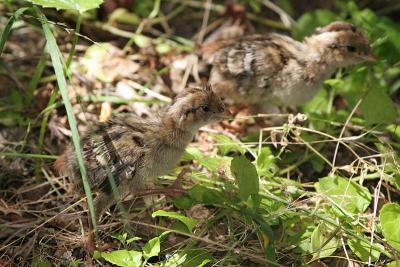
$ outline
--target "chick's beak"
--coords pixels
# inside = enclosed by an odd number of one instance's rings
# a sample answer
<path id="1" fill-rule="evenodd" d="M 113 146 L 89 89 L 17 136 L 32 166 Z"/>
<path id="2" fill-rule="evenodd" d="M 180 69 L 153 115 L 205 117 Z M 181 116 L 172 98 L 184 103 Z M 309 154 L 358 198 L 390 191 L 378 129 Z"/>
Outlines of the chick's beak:
<path id="1" fill-rule="evenodd" d="M 232 117 L 232 115 L 230 111 L 229 110 L 225 108 L 222 112 L 216 114 L 216 117 L 221 120 L 225 120 L 233 118 Z"/>
<path id="2" fill-rule="evenodd" d="M 370 46 L 366 46 L 368 47 L 365 47 L 364 53 L 363 53 L 360 55 L 361 59 L 362 59 L 368 62 L 376 62 L 377 58 L 374 53 L 371 47 Z"/>
<path id="3" fill-rule="evenodd" d="M 361 56 L 362 59 L 369 62 L 376 62 L 377 60 L 376 56 L 372 53 L 369 54 Z"/>

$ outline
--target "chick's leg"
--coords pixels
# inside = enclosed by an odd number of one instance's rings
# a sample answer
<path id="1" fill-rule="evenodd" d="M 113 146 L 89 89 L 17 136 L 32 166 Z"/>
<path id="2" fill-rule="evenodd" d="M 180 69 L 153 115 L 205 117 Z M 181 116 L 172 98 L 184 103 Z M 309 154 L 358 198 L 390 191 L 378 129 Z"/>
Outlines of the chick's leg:
<path id="1" fill-rule="evenodd" d="M 140 190 L 142 191 L 136 193 L 136 196 L 141 197 L 149 196 L 154 195 L 166 195 L 172 197 L 178 197 L 186 193 L 186 191 L 182 186 L 181 182 L 184 178 L 184 176 L 191 170 L 188 168 L 184 168 L 178 175 L 176 179 L 173 184 L 169 187 L 165 188 L 160 188 L 154 189 L 150 188 L 150 186 L 146 188 L 148 189 Z"/>
<path id="2" fill-rule="evenodd" d="M 112 192 L 101 192 L 94 200 L 95 213 L 97 217 L 100 217 L 107 209 L 108 208 L 114 204 L 115 204 L 115 199 Z"/>

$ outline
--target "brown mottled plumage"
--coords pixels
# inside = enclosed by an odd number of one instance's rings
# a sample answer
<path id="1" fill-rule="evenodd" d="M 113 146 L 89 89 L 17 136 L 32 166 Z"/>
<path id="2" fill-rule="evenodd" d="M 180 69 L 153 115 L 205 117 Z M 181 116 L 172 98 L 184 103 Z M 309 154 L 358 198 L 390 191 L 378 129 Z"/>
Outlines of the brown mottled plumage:
<path id="1" fill-rule="evenodd" d="M 197 130 L 202 126 L 225 118 L 227 114 L 223 103 L 213 92 L 209 86 L 205 88 L 191 88 L 180 93 L 162 115 L 152 118 L 142 118 L 135 115 L 120 116 L 98 125 L 84 136 L 81 142 L 85 167 L 86 167 L 91 188 L 101 193 L 95 198 L 95 206 L 97 213 L 101 213 L 110 205 L 115 204 L 117 200 L 142 189 L 151 184 L 155 178 L 170 170 L 179 160 L 185 148 L 191 141 Z M 60 173 L 69 176 L 78 188 L 82 188 L 80 172 L 74 150 L 71 145 L 56 162 L 55 167 Z M 110 175 L 114 179 L 119 193 L 118 199 L 114 199 L 111 185 L 109 179 Z"/>
<path id="2" fill-rule="evenodd" d="M 329 78 L 338 67 L 344 67 L 366 61 L 374 61 L 375 59 L 365 34 L 359 29 L 351 24 L 343 22 L 334 22 L 324 27 L 316 29 L 315 33 L 307 38 L 302 42 L 298 42 L 287 36 L 273 33 L 265 35 L 256 35 L 246 36 L 237 40 L 227 40 L 213 45 L 216 50 L 210 60 L 213 66 L 210 77 L 210 82 L 217 94 L 226 99 L 229 104 L 250 105 L 259 110 L 268 104 L 287 106 L 296 106 L 304 103 L 312 98 L 325 79 Z"/>

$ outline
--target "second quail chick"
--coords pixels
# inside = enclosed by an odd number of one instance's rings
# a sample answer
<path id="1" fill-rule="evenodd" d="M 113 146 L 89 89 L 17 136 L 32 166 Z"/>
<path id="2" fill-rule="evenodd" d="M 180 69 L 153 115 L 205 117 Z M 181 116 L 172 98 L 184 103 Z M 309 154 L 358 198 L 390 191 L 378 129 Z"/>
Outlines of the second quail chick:
<path id="1" fill-rule="evenodd" d="M 217 51 L 213 55 L 211 60 L 213 65 L 209 83 L 214 86 L 215 91 L 230 104 L 251 106 L 255 110 L 262 111 L 265 106 L 270 104 L 281 106 L 298 106 L 308 101 L 314 96 L 324 80 L 330 77 L 338 67 L 344 67 L 366 61 L 374 61 L 375 58 L 366 36 L 360 29 L 348 23 L 342 22 L 334 22 L 324 27 L 316 29 L 313 35 L 306 37 L 303 42 L 299 42 L 287 36 L 273 33 L 265 35 L 253 35 L 244 37 L 238 40 L 227 40 L 215 45 Z"/>
<path id="2" fill-rule="evenodd" d="M 154 179 L 170 170 L 180 159 L 185 147 L 190 143 L 198 129 L 207 124 L 221 120 L 227 117 L 227 113 L 221 100 L 212 91 L 211 87 L 195 88 L 188 89 L 178 94 L 171 106 L 160 116 L 146 119 L 133 115 L 117 117 L 106 122 L 98 125 L 84 136 L 81 142 L 83 153 L 84 163 L 87 170 L 90 185 L 93 190 L 101 192 L 95 199 L 96 214 L 101 214 L 104 210 L 129 194 L 142 190 L 152 183 Z M 73 148 L 69 147 L 65 152 L 56 162 L 55 167 L 61 173 L 68 176 L 78 187 L 82 188 L 81 178 L 79 168 Z M 110 182 L 109 175 L 114 179 L 119 194 L 118 199 L 115 199 Z"/>

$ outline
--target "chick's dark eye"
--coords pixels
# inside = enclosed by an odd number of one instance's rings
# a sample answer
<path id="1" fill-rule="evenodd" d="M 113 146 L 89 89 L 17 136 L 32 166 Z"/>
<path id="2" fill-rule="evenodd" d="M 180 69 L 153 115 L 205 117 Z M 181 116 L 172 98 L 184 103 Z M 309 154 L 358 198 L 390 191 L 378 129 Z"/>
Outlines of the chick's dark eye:
<path id="1" fill-rule="evenodd" d="M 347 46 L 346 47 L 348 52 L 356 52 L 356 47 L 349 45 Z"/>
<path id="2" fill-rule="evenodd" d="M 211 111 L 210 110 L 210 107 L 207 105 L 203 105 L 205 106 L 201 106 L 202 111 L 207 112 Z"/>

